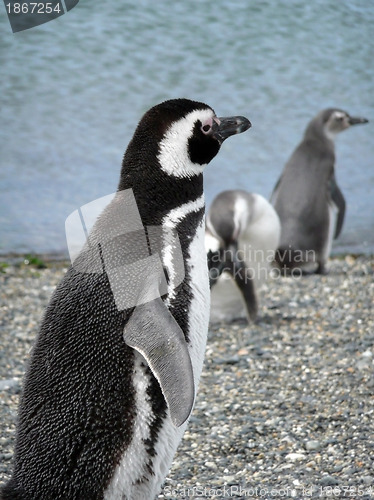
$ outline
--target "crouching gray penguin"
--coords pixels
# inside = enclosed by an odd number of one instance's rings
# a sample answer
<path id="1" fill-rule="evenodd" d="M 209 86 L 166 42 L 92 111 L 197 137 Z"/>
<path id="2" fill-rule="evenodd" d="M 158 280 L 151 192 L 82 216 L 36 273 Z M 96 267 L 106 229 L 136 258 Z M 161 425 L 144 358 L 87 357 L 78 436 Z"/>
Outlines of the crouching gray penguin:
<path id="1" fill-rule="evenodd" d="M 206 220 L 205 242 L 207 253 L 211 287 L 211 310 L 210 319 L 212 323 L 223 321 L 227 322 L 245 318 L 249 321 L 255 321 L 257 317 L 259 301 L 259 289 L 270 275 L 271 266 L 280 238 L 280 223 L 278 215 L 272 206 L 262 195 L 241 190 L 228 190 L 220 193 L 215 197 L 209 209 Z"/>
<path id="2" fill-rule="evenodd" d="M 25 377 L 19 410 L 13 474 L 1 493 L 1 499 L 36 500 L 152 500 L 159 492 L 191 413 L 202 367 L 209 320 L 209 285 L 204 239 L 204 214 L 203 169 L 218 152 L 226 137 L 248 130 L 250 123 L 245 117 L 217 118 L 212 107 L 182 98 L 164 102 L 150 109 L 140 121 L 124 156 L 117 194 L 99 217 L 81 251 L 56 289 L 46 310 Z"/>
<path id="3" fill-rule="evenodd" d="M 343 110 L 332 108 L 319 112 L 308 125 L 303 138 L 287 162 L 271 196 L 271 201 L 280 218 L 281 224 L 281 240 L 276 255 L 276 263 L 285 272 L 296 269 L 303 271 L 312 271 L 323 274 L 327 272 L 326 264 L 331 251 L 332 240 L 338 237 L 342 229 L 345 213 L 345 199 L 337 184 L 335 174 L 335 154 L 334 141 L 337 134 L 353 125 L 367 123 L 367 118 L 354 118 Z"/>

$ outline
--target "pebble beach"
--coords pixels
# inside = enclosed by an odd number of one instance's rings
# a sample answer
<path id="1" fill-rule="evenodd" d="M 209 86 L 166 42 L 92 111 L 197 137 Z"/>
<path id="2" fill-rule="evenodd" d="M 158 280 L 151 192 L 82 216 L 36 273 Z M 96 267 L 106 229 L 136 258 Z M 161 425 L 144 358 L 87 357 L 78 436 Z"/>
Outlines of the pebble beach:
<path id="1" fill-rule="evenodd" d="M 159 498 L 175 500 L 179 498 L 254 498 L 270 500 L 276 498 L 353 498 L 374 499 L 374 280 L 374 257 L 346 255 L 330 259 L 329 274 L 325 276 L 279 277 L 268 281 L 261 292 L 259 318 L 255 324 L 237 323 L 210 325 L 204 368 L 194 411 Z M 17 409 L 25 366 L 45 307 L 54 289 L 66 270 L 66 263 L 50 263 L 44 268 L 4 260 L 0 270 L 0 484 L 10 477 L 15 436 Z"/>

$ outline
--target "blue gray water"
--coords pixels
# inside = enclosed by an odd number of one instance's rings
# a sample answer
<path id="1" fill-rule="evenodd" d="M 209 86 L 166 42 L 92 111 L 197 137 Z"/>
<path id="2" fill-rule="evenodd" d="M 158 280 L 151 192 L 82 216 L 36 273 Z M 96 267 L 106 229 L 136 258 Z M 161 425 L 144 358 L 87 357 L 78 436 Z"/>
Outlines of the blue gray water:
<path id="1" fill-rule="evenodd" d="M 300 139 L 307 122 L 323 107 L 337 106 L 372 122 L 344 132 L 337 139 L 337 180 L 347 200 L 347 214 L 342 236 L 335 242 L 334 251 L 374 252 L 374 145 L 373 141 L 374 109 L 374 2 L 365 0 L 289 0 L 285 2 L 270 0 L 190 1 L 154 0 L 81 2 L 73 10 L 53 21 L 29 30 L 12 34 L 4 7 L 0 6 L 1 75 L 0 90 L 1 112 L 0 152 L 0 252 L 66 252 L 64 221 L 75 208 L 116 190 L 123 152 L 143 112 L 160 101 L 176 97 L 186 97 L 207 102 L 221 115 L 242 114 L 249 117 L 253 124 L 251 131 L 226 141 L 219 155 L 206 169 L 205 185 L 207 204 L 220 190 L 239 187 L 269 196 L 285 162 Z"/>

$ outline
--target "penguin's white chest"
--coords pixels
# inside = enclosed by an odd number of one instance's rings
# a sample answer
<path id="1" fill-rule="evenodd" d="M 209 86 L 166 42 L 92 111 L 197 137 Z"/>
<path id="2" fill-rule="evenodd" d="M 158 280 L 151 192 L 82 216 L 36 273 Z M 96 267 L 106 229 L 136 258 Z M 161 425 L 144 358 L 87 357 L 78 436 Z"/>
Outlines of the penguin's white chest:
<path id="1" fill-rule="evenodd" d="M 195 397 L 197 392 L 204 359 L 208 330 L 210 310 L 210 293 L 206 254 L 204 244 L 205 222 L 204 219 L 198 227 L 189 247 L 189 253 L 190 257 L 186 262 L 186 273 L 188 273 L 190 278 L 192 297 L 189 309 L 189 317 L 188 321 L 189 329 L 189 343 L 188 347 L 193 369 L 195 388 Z M 156 446 L 156 455 L 154 459 L 155 470 L 158 470 L 158 477 L 155 478 L 155 492 L 157 493 L 161 486 L 163 481 L 171 466 L 173 458 L 187 426 L 187 422 L 177 429 L 172 423 L 169 415 L 168 415 L 159 434 Z M 151 498 L 153 496 L 145 496 L 144 500 Z"/>
<path id="2" fill-rule="evenodd" d="M 205 217 L 203 217 L 196 229 L 195 233 L 190 235 L 188 249 L 186 253 L 189 256 L 184 263 L 184 272 L 190 284 L 191 300 L 189 307 L 188 324 L 189 350 L 194 373 L 195 387 L 197 389 L 203 363 L 208 329 L 210 309 L 210 293 L 207 260 L 205 248 Z M 204 195 L 196 200 L 187 203 L 170 212 L 165 218 L 163 222 L 168 228 L 175 229 L 180 222 L 194 212 L 197 212 L 205 207 Z M 172 283 L 174 277 L 179 276 L 179 270 L 175 267 L 180 265 L 179 261 L 171 256 L 166 254 L 163 259 Z M 176 289 L 171 289 L 166 303 L 176 295 Z"/>
<path id="3" fill-rule="evenodd" d="M 207 263 L 204 240 L 205 234 L 205 221 L 203 220 L 199 226 L 195 236 L 191 242 L 190 249 L 190 258 L 187 262 L 191 279 L 191 286 L 192 298 L 190 306 L 189 322 L 190 354 L 193 367 L 196 389 L 198 385 L 203 364 L 208 329 L 210 310 L 210 293 Z"/>

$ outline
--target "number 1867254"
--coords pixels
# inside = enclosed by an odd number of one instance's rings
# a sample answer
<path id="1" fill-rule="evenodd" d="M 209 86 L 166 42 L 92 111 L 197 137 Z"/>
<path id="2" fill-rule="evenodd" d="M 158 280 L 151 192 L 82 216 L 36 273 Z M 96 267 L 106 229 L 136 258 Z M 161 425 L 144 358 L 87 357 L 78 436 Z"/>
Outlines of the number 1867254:
<path id="1" fill-rule="evenodd" d="M 29 14 L 27 13 L 36 14 L 50 14 L 54 12 L 59 13 L 62 11 L 61 6 L 59 2 L 55 5 L 50 2 L 42 3 L 44 2 L 31 2 L 27 3 L 9 3 L 5 5 L 9 14 Z"/>

